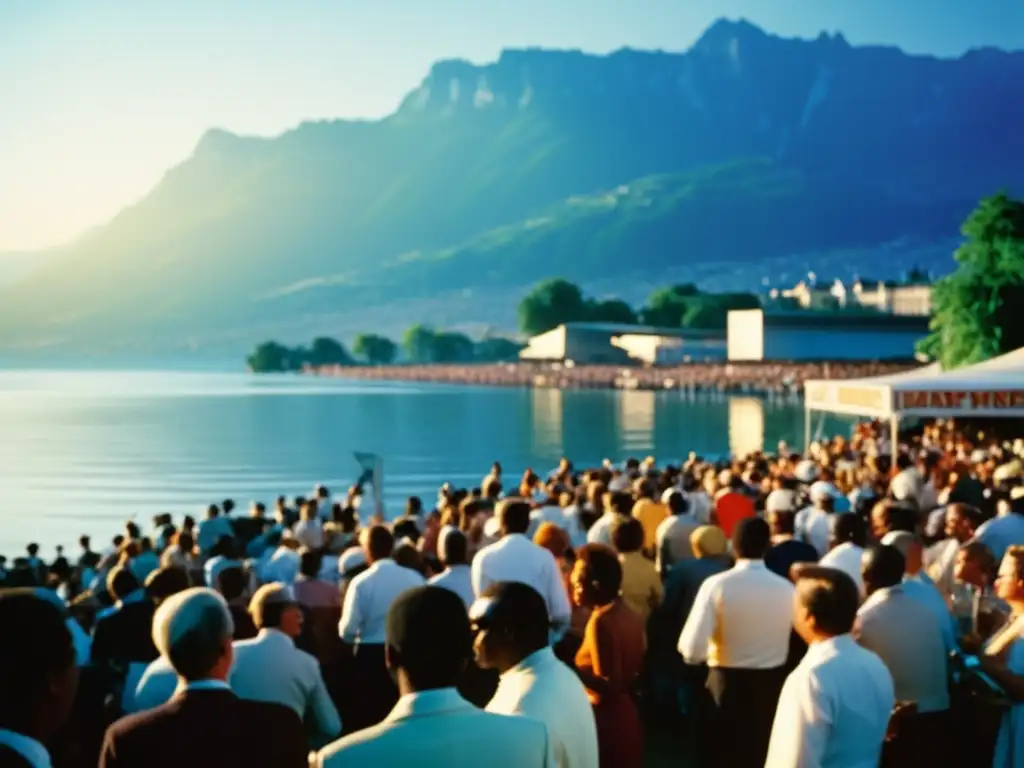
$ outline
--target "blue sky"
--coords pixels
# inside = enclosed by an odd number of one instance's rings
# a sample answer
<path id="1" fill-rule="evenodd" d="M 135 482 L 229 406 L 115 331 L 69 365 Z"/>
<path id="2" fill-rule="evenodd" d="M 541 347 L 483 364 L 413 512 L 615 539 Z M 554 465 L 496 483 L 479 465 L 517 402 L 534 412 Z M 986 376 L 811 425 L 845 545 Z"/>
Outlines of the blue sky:
<path id="1" fill-rule="evenodd" d="M 58 244 L 105 220 L 152 188 L 166 169 L 188 157 L 202 133 L 211 126 L 248 134 L 275 135 L 306 119 L 381 116 L 391 111 L 437 59 L 458 57 L 484 63 L 507 47 L 538 46 L 604 52 L 625 46 L 683 51 L 716 17 L 745 17 L 776 34 L 812 37 L 822 30 L 842 31 L 853 44 L 895 44 L 911 52 L 956 55 L 981 44 L 1024 49 L 1024 0 L 288 0 L 0 0 L 0 252 Z"/>

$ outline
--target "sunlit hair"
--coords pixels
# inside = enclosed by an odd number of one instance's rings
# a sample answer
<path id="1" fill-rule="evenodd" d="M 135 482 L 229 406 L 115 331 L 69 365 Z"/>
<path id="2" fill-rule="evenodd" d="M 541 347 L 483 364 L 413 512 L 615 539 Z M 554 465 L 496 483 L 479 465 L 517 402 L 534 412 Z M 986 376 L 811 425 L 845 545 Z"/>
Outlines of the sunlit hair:
<path id="1" fill-rule="evenodd" d="M 187 680 L 203 679 L 209 674 L 223 654 L 225 642 L 230 640 L 234 632 L 233 620 L 226 602 L 222 596 L 213 590 L 205 588 L 192 588 L 170 597 L 157 608 L 153 620 L 152 637 L 157 650 L 167 659 L 178 674 Z"/>
<path id="2" fill-rule="evenodd" d="M 1015 576 L 1019 580 L 1024 580 L 1024 546 L 1018 545 L 1014 545 L 1007 548 L 1004 559 L 1011 559 L 1014 565 Z"/>

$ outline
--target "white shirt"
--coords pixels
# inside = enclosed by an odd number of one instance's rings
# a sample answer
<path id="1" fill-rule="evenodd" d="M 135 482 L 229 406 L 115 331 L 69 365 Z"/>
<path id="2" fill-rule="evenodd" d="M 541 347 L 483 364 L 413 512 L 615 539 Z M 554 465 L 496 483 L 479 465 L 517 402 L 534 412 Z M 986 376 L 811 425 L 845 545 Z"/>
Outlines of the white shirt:
<path id="1" fill-rule="evenodd" d="M 179 678 L 176 672 L 165 657 L 161 656 L 148 665 L 142 675 L 135 689 L 133 698 L 128 702 L 121 702 L 129 704 L 130 708 L 125 710 L 126 714 L 152 709 L 169 701 L 179 688 Z"/>
<path id="2" fill-rule="evenodd" d="M 858 588 L 862 596 L 864 592 L 863 578 L 861 571 L 861 561 L 864 549 L 849 541 L 839 545 L 830 551 L 820 560 L 819 565 L 842 571 L 851 577 Z"/>
<path id="3" fill-rule="evenodd" d="M 556 765 L 560 768 L 597 768 L 599 759 L 595 719 L 585 689 L 576 673 L 556 658 L 550 648 L 545 648 L 526 657 L 516 666 L 502 674 L 496 693 L 486 707 L 486 711 L 508 715 L 522 715 L 546 724 L 555 751 Z"/>
<path id="4" fill-rule="evenodd" d="M 532 511 L 530 515 L 530 526 L 527 533 L 528 537 L 532 539 L 534 535 L 541 525 L 546 522 L 550 522 L 558 526 L 564 530 L 567 526 L 567 522 L 565 514 L 559 506 L 549 506 L 544 506 Z"/>
<path id="5" fill-rule="evenodd" d="M 318 661 L 311 655 L 296 648 L 290 637 L 276 629 L 263 628 L 255 638 L 234 642 L 235 661 L 230 680 L 231 687 L 240 698 L 284 705 L 295 711 L 301 721 L 313 723 L 320 734 L 329 738 L 335 738 L 342 730 L 341 720 L 325 686 Z"/>
<path id="6" fill-rule="evenodd" d="M 565 523 L 565 529 L 570 539 L 570 545 L 574 550 L 584 546 L 587 542 L 587 532 L 584 528 L 581 518 L 582 513 L 586 510 L 578 506 L 574 505 L 564 509 Z"/>
<path id="7" fill-rule="evenodd" d="M 318 549 L 323 548 L 324 542 L 323 522 L 319 517 L 314 520 L 300 520 L 294 525 L 293 532 L 295 539 L 303 546 L 310 549 Z"/>
<path id="8" fill-rule="evenodd" d="M 480 597 L 490 584 L 500 582 L 519 582 L 532 587 L 545 599 L 551 624 L 555 628 L 554 635 L 559 638 L 568 628 L 571 620 L 571 608 L 561 572 L 551 552 L 537 545 L 521 534 L 510 534 L 479 551 L 473 561 L 471 570 L 474 595 Z"/>
<path id="9" fill-rule="evenodd" d="M 384 559 L 374 563 L 365 571 L 352 579 L 346 590 L 341 619 L 339 623 L 339 635 L 347 643 L 373 644 L 378 645 L 385 643 L 385 629 L 387 613 L 393 601 L 404 591 L 423 585 L 425 581 L 421 575 L 410 569 L 400 566 L 391 559 Z"/>
<path id="10" fill-rule="evenodd" d="M 671 515 L 661 522 L 656 530 L 656 568 L 660 574 L 666 573 L 675 562 L 686 559 L 692 559 L 694 556 L 689 536 L 701 525 L 691 513 L 686 513 L 679 515 Z"/>
<path id="11" fill-rule="evenodd" d="M 956 634 L 956 627 L 948 605 L 936 586 L 923 571 L 913 576 L 904 576 L 903 587 L 907 595 L 928 608 L 936 619 L 948 654 L 959 649 Z"/>
<path id="12" fill-rule="evenodd" d="M 712 501 L 706 492 L 701 490 L 690 492 L 682 492 L 689 505 L 689 513 L 702 525 L 707 525 L 710 520 L 710 513 L 712 506 Z"/>
<path id="13" fill-rule="evenodd" d="M 855 632 L 857 642 L 863 647 L 877 654 L 886 665 L 892 677 L 897 701 L 916 702 L 918 710 L 923 713 L 946 711 L 949 707 L 947 651 L 937 623 L 929 608 L 906 593 L 906 584 L 878 590 L 868 598 L 858 611 Z"/>
<path id="14" fill-rule="evenodd" d="M 468 610 L 474 601 L 475 595 L 473 590 L 470 565 L 456 565 L 447 568 L 441 573 L 428 580 L 426 584 L 445 588 L 457 594 L 464 602 Z"/>
<path id="15" fill-rule="evenodd" d="M 738 560 L 732 569 L 709 577 L 701 586 L 678 642 L 678 650 L 688 664 L 697 664 L 707 661 L 708 666 L 747 669 L 773 669 L 783 665 L 788 655 L 792 623 L 794 587 L 789 581 L 769 571 L 761 560 Z"/>
<path id="16" fill-rule="evenodd" d="M 605 512 L 601 517 L 596 520 L 587 533 L 587 539 L 588 543 L 599 543 L 610 547 L 614 547 L 612 536 L 614 528 L 619 521 L 626 518 L 615 512 Z"/>
<path id="17" fill-rule="evenodd" d="M 48 751 L 40 742 L 27 736 L 5 729 L 0 729 L 0 745 L 8 747 L 27 761 L 32 768 L 51 768 L 52 763 Z"/>
<path id="18" fill-rule="evenodd" d="M 883 662 L 873 653 L 858 646 L 849 634 L 811 645 L 803 659 L 785 682 L 776 711 L 765 768 L 876 768 L 880 760 L 882 747 L 894 701 L 893 681 Z"/>
<path id="19" fill-rule="evenodd" d="M 260 569 L 260 580 L 264 583 L 279 582 L 288 586 L 293 585 L 298 575 L 301 559 L 299 553 L 284 546 L 279 546 Z"/>
<path id="20" fill-rule="evenodd" d="M 1001 561 L 1007 549 L 1014 545 L 1024 545 L 1024 514 L 1010 512 L 987 521 L 977 529 L 975 538 L 987 546 L 992 552 L 997 563 Z"/>

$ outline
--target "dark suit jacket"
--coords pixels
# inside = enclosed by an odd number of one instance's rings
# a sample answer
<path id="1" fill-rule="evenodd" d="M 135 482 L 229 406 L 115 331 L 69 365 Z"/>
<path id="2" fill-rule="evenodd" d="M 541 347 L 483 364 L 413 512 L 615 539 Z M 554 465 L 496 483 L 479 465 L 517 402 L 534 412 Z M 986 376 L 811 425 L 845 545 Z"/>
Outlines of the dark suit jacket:
<path id="1" fill-rule="evenodd" d="M 160 656 L 152 640 L 152 623 L 155 610 L 155 604 L 147 598 L 139 602 L 135 602 L 121 605 L 114 613 L 98 621 L 94 629 L 91 656 L 92 663 L 98 665 L 113 663 L 122 664 L 129 662 L 150 662 Z"/>
<path id="2" fill-rule="evenodd" d="M 228 690 L 185 691 L 162 706 L 120 719 L 107 729 L 98 768 L 224 768 L 228 766 L 243 766 L 247 768 L 306 768 L 308 764 L 308 745 L 301 721 L 292 710 L 282 705 L 243 700 Z"/>
<path id="3" fill-rule="evenodd" d="M 6 746 L 0 744 L 0 767 L 5 768 L 32 768 L 32 766 L 21 754 Z"/>

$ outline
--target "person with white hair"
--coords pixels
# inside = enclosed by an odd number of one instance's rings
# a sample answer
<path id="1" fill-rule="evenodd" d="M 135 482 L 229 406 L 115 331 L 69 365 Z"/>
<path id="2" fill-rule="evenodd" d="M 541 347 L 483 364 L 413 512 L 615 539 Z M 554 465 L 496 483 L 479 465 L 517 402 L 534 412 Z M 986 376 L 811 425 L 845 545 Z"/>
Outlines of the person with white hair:
<path id="1" fill-rule="evenodd" d="M 220 768 L 227 765 L 282 767 L 307 765 L 307 745 L 301 721 L 295 713 L 284 705 L 242 700 L 227 685 L 234 659 L 232 641 L 233 623 L 227 603 L 217 592 L 204 588 L 193 588 L 171 596 L 158 607 L 153 619 L 153 640 L 161 655 L 167 659 L 178 677 L 178 690 L 168 703 L 120 719 L 107 729 L 99 761 L 99 768 L 171 768 L 186 764 L 195 768 Z"/>
<path id="2" fill-rule="evenodd" d="M 835 502 L 838 492 L 830 483 L 819 481 L 810 486 L 809 493 L 811 500 L 811 506 L 804 509 L 797 513 L 795 524 L 796 533 L 799 538 L 815 547 L 820 558 L 828 552 L 830 531 L 829 519 L 835 512 Z"/>

